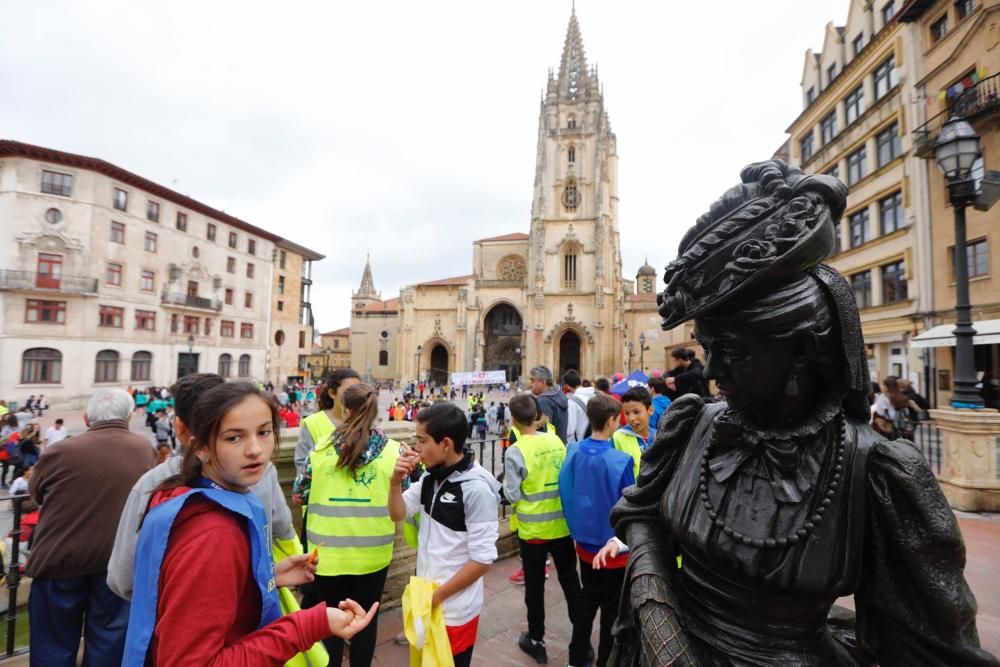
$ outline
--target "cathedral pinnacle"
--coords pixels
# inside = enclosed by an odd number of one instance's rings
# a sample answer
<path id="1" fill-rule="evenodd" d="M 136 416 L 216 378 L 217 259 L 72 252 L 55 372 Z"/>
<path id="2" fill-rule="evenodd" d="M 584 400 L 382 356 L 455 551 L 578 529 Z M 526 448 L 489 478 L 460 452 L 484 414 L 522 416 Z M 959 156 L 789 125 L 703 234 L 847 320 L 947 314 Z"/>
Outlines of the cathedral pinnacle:
<path id="1" fill-rule="evenodd" d="M 575 3 L 574 3 L 568 28 L 559 70 L 558 87 L 560 95 L 563 99 L 576 100 L 582 97 L 587 88 L 590 76 L 588 69 L 579 24 L 575 12 Z"/>
<path id="2" fill-rule="evenodd" d="M 366 261 L 359 289 L 353 294 L 353 298 L 363 298 L 376 299 L 380 298 L 380 294 L 375 290 L 370 262 L 370 256 L 366 254 Z"/>

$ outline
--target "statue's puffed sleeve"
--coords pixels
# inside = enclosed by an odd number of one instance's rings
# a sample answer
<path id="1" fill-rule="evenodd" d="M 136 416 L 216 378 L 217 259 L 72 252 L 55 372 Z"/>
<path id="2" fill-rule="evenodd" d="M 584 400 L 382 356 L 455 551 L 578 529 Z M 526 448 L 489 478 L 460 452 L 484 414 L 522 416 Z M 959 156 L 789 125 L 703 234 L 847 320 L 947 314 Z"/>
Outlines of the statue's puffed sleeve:
<path id="1" fill-rule="evenodd" d="M 660 513 L 660 503 L 688 441 L 689 435 L 704 406 L 703 398 L 689 393 L 672 403 L 661 418 L 655 442 L 642 456 L 637 484 L 627 488 L 611 513 L 611 520 L 617 536 L 629 546 L 630 557 L 626 572 L 626 581 L 614 630 L 615 647 L 610 663 L 621 667 L 669 664 L 679 667 L 693 664 L 680 622 L 670 581 L 677 566 L 669 532 Z"/>
<path id="2" fill-rule="evenodd" d="M 870 456 L 868 516 L 863 577 L 856 595 L 858 639 L 874 653 L 883 667 L 919 665 L 1000 666 L 999 662 L 980 646 L 976 625 L 976 601 L 963 575 L 966 559 L 964 542 L 955 516 L 925 460 L 912 444 L 904 440 L 874 443 Z"/>

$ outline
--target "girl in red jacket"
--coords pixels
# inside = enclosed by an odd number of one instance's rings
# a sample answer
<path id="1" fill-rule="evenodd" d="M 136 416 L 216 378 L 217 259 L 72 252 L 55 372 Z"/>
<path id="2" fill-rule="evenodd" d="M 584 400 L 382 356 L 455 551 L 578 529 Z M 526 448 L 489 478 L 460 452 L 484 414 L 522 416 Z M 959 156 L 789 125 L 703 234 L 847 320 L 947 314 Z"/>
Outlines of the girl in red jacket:
<path id="1" fill-rule="evenodd" d="M 187 446 L 180 474 L 165 481 L 150 501 L 137 546 L 134 590 L 123 666 L 138 667 L 280 665 L 318 641 L 332 635 L 346 640 L 368 625 L 377 610 L 377 602 L 367 613 L 355 602 L 349 599 L 330 609 L 324 604 L 281 617 L 276 587 L 297 585 L 314 579 L 315 559 L 308 555 L 292 556 L 272 565 L 269 527 L 262 505 L 248 489 L 262 478 L 278 434 L 278 411 L 276 403 L 248 383 L 224 383 L 204 393 L 194 407 L 190 426 L 193 436 Z"/>

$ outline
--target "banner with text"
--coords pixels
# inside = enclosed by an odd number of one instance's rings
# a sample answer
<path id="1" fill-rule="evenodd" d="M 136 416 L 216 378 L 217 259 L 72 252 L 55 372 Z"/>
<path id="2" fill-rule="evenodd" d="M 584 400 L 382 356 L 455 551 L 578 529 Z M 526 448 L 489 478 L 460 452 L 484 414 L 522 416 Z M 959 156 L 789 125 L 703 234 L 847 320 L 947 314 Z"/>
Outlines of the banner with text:
<path id="1" fill-rule="evenodd" d="M 491 384 L 499 384 L 507 382 L 506 372 L 501 369 L 496 371 L 455 372 L 451 373 L 451 382 L 453 386 L 460 386 L 464 385 L 471 386 Z"/>

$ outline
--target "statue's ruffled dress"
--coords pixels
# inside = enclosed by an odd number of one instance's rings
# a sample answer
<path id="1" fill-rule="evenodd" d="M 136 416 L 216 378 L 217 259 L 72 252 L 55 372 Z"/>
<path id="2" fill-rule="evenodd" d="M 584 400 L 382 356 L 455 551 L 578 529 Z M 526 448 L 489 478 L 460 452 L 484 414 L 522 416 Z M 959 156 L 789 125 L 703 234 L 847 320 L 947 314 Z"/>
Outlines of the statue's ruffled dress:
<path id="1" fill-rule="evenodd" d="M 659 664 L 652 655 L 640 660 L 641 649 L 656 651 L 640 639 L 637 606 L 650 599 L 666 603 L 677 612 L 686 632 L 693 665 L 834 665 L 873 664 L 872 653 L 885 665 L 997 665 L 996 661 L 977 645 L 975 601 L 963 577 L 964 546 L 957 522 L 921 454 L 907 441 L 885 442 L 866 425 L 845 421 L 837 400 L 831 400 L 811 421 L 790 432 L 766 433 L 743 428 L 739 414 L 722 403 L 706 404 L 692 394 L 673 403 L 661 422 L 656 442 L 644 456 L 638 484 L 628 489 L 612 516 L 618 535 L 633 548 L 616 636 L 618 665 Z M 826 617 L 837 597 L 855 595 L 857 646 L 850 632 L 831 631 Z M 771 535 L 776 544 L 746 544 L 738 535 Z M 682 555 L 682 568 L 676 568 L 674 555 Z"/>

